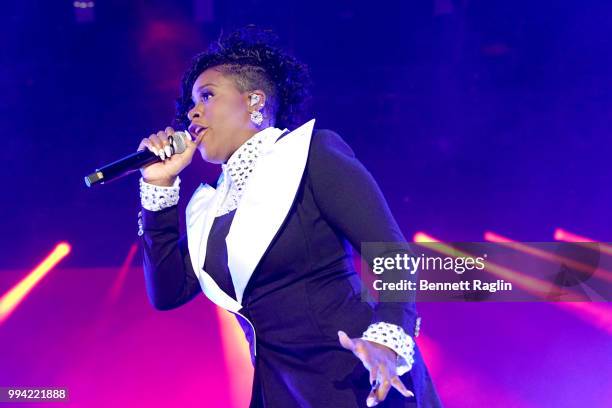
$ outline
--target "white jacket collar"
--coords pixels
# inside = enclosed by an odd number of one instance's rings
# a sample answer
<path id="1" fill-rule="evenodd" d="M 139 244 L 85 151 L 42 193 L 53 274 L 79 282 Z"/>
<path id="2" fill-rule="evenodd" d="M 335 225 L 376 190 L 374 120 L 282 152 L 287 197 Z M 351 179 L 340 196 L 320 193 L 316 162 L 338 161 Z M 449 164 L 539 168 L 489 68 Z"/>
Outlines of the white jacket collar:
<path id="1" fill-rule="evenodd" d="M 273 127 L 269 127 L 255 134 L 241 145 L 232 155 L 226 163 L 222 165 L 222 173 L 219 181 L 218 188 L 224 188 L 224 196 L 215 216 L 221 216 L 235 210 L 239 204 L 248 181 L 255 168 L 258 158 L 270 148 L 284 131 Z"/>
<path id="2" fill-rule="evenodd" d="M 186 213 L 189 250 L 194 270 L 207 297 L 219 306 L 236 313 L 241 307 L 244 291 L 257 265 L 288 214 L 300 184 L 306 165 L 315 120 L 313 119 L 279 140 L 283 132 L 269 127 L 277 131 L 272 139 L 275 143 L 266 144 L 258 156 L 257 163 L 243 192 L 226 241 L 228 253 L 228 263 L 238 302 L 223 292 L 209 274 L 203 270 L 208 238 L 212 224 L 225 195 L 222 186 L 229 181 L 224 178 L 216 190 L 208 185 L 202 185 L 193 195 L 188 205 Z"/>

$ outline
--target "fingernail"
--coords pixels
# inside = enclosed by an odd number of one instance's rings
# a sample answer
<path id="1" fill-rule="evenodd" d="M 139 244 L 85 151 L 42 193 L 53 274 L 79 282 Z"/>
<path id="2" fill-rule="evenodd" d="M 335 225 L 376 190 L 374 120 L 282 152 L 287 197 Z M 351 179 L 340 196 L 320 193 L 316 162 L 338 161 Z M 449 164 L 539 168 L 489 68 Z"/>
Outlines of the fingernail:
<path id="1" fill-rule="evenodd" d="M 168 158 L 171 157 L 172 153 L 172 148 L 171 150 L 170 146 L 165 146 L 164 149 L 165 153 Z"/>
<path id="2" fill-rule="evenodd" d="M 164 159 L 165 161 L 166 156 L 165 158 L 165 154 L 164 150 L 160 150 L 159 152 L 159 156 L 163 162 Z"/>
<path id="3" fill-rule="evenodd" d="M 367 397 L 366 403 L 368 407 L 372 407 L 377 405 L 377 402 L 375 398 L 369 397 L 368 399 Z"/>

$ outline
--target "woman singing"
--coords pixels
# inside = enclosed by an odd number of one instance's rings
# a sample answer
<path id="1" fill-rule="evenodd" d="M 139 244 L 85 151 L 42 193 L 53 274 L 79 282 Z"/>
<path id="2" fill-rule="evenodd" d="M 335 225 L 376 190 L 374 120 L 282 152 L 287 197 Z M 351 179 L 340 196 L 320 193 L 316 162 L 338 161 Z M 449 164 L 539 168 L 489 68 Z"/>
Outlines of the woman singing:
<path id="1" fill-rule="evenodd" d="M 261 33 L 243 29 L 196 57 L 184 77 L 177 112 L 178 123 L 188 128 L 191 137 L 184 152 L 174 155 L 169 140 L 175 132 L 169 127 L 142 140 L 139 149 L 149 148 L 163 160 L 143 168 L 140 183 L 145 274 L 148 294 L 155 308 L 166 311 L 184 304 L 202 291 L 212 301 L 235 315 L 246 334 L 255 370 L 251 407 L 357 407 L 377 405 L 387 407 L 437 407 L 441 405 L 415 341 L 419 322 L 413 302 L 368 302 L 361 299 L 362 283 L 353 266 L 349 246 L 359 249 L 362 242 L 406 242 L 375 181 L 340 136 L 330 130 L 314 130 L 315 119 L 302 124 L 303 106 L 308 94 L 308 76 L 306 67 L 271 44 Z M 190 164 L 196 149 L 207 162 L 221 164 L 222 172 L 215 188 L 203 184 L 191 198 L 186 211 L 187 235 L 180 237 L 178 210 L 180 172 Z"/>

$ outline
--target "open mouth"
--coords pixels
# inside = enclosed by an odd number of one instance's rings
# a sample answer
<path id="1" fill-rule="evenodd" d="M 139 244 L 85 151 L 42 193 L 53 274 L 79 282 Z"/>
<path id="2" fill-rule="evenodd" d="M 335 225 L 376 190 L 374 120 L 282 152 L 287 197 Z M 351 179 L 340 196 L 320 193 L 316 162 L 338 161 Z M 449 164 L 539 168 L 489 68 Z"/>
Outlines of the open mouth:
<path id="1" fill-rule="evenodd" d="M 189 126 L 189 131 L 193 136 L 198 137 L 202 135 L 207 129 L 206 127 L 201 126 L 192 124 L 192 125 Z"/>

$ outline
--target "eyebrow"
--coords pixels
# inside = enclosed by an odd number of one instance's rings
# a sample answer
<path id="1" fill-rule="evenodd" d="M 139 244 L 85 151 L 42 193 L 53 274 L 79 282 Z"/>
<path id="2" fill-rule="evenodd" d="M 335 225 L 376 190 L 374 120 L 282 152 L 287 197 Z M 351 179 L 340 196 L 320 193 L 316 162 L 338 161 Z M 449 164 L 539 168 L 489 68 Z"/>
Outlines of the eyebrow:
<path id="1" fill-rule="evenodd" d="M 213 83 L 205 83 L 207 84 L 200 85 L 196 90 L 196 91 L 200 91 L 202 88 L 211 87 L 216 87 L 217 85 Z"/>

